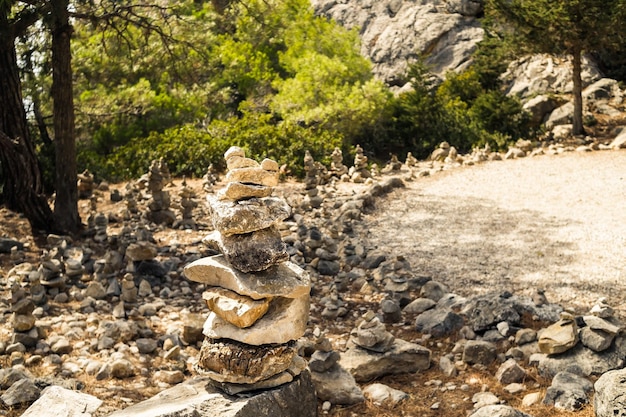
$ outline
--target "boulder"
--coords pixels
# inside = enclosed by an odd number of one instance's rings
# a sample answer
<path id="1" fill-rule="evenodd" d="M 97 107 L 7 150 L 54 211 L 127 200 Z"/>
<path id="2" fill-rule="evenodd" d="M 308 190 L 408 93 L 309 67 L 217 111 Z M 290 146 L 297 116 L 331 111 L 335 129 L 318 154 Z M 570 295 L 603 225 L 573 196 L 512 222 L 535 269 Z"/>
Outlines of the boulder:
<path id="1" fill-rule="evenodd" d="M 588 394 L 593 391 L 593 386 L 591 382 L 582 376 L 567 372 L 560 372 L 554 377 L 551 385 L 547 390 L 544 398 L 543 403 L 547 405 L 552 405 L 559 409 L 564 409 L 570 411 L 576 411 L 582 408 L 589 401 Z"/>
<path id="2" fill-rule="evenodd" d="M 595 393 L 594 398 L 594 408 L 596 417 L 609 417 L 622 416 L 626 415 L 626 398 L 624 395 L 626 388 L 626 369 L 620 369 L 604 373 L 594 384 Z"/>
<path id="3" fill-rule="evenodd" d="M 430 368 L 431 351 L 417 344 L 404 341 L 400 339 L 396 339 L 390 350 L 384 353 L 378 353 L 369 351 L 359 347 L 352 347 L 342 354 L 339 364 L 352 374 L 357 382 L 369 381 L 385 375 L 408 373 L 412 373 Z"/>
<path id="4" fill-rule="evenodd" d="M 47 387 L 41 392 L 41 396 L 22 414 L 22 417 L 38 417 L 47 415 L 58 417 L 91 417 L 94 412 L 100 407 L 103 401 L 91 395 L 67 389 L 57 385 L 52 385 Z"/>
<path id="5" fill-rule="evenodd" d="M 337 364 L 325 372 L 311 372 L 311 379 L 315 387 L 318 398 L 322 401 L 328 401 L 333 404 L 344 405 L 350 405 L 360 403 L 365 400 L 363 393 L 352 375 Z"/>
<path id="6" fill-rule="evenodd" d="M 463 318 L 457 314 L 447 309 L 434 309 L 432 310 L 428 310 L 418 316 L 415 323 L 417 331 L 428 334 L 430 334 L 434 337 L 442 337 L 453 333 L 460 329 L 464 324 Z"/>
<path id="7" fill-rule="evenodd" d="M 198 378 L 173 387 L 162 392 L 150 399 L 109 415 L 109 417 L 141 417 L 145 416 L 156 417 L 203 415 L 214 415 L 222 417 L 255 417 L 263 415 L 278 417 L 290 417 L 294 416 L 313 417 L 317 416 L 317 400 L 315 394 L 315 390 L 308 372 L 304 372 L 299 377 L 290 382 L 275 388 L 266 390 L 240 397 L 232 397 L 211 386 L 207 378 Z"/>

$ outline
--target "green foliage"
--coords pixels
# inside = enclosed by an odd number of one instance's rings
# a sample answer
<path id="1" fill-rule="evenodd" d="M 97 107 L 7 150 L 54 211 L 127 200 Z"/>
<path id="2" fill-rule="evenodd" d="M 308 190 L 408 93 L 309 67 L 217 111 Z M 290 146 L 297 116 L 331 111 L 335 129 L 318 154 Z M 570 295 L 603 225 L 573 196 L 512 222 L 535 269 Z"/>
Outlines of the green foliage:
<path id="1" fill-rule="evenodd" d="M 395 150 L 409 149 L 417 156 L 424 158 L 442 141 L 447 141 L 461 152 L 468 152 L 473 147 L 488 144 L 494 149 L 503 149 L 512 141 L 529 135 L 528 119 L 518 99 L 505 96 L 499 90 L 485 90 L 480 83 L 480 75 L 472 69 L 459 74 L 449 73 L 445 81 L 437 86 L 422 63 L 417 63 L 410 68 L 409 75 L 415 90 L 400 95 L 395 99 L 393 117 L 391 122 L 389 142 Z"/>

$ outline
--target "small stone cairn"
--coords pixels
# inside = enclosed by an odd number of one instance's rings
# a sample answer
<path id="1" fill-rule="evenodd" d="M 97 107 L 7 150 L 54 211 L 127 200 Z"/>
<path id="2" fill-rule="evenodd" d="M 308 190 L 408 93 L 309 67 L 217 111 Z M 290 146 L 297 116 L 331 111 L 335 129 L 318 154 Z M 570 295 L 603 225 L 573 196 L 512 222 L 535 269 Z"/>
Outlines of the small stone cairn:
<path id="1" fill-rule="evenodd" d="M 182 220 L 175 221 L 173 225 L 174 228 L 191 229 L 196 229 L 196 224 L 193 218 L 193 210 L 199 205 L 195 199 L 195 193 L 187 184 L 184 176 L 182 182 L 182 187 L 179 193 L 180 200 L 179 207 L 181 214 Z"/>
<path id="2" fill-rule="evenodd" d="M 218 179 L 217 173 L 215 168 L 213 164 L 209 164 L 206 174 L 201 178 L 203 179 L 202 186 L 204 191 L 208 193 L 212 193 L 214 189 L 214 186 Z"/>
<path id="3" fill-rule="evenodd" d="M 309 151 L 307 150 L 304 157 L 305 181 L 305 198 L 303 204 L 303 208 L 318 208 L 322 205 L 323 199 L 319 194 L 318 184 L 320 183 L 319 172 L 318 166 Z"/>
<path id="4" fill-rule="evenodd" d="M 187 278 L 206 285 L 203 297 L 211 311 L 202 331 L 205 337 L 196 366 L 197 372 L 208 377 L 215 387 L 231 395 L 239 393 L 271 388 L 297 381 L 306 366 L 305 360 L 298 355 L 295 341 L 304 334 L 308 318 L 309 306 L 310 280 L 305 271 L 290 261 L 276 224 L 290 216 L 290 208 L 284 200 L 270 196 L 278 181 L 278 164 L 268 158 L 260 163 L 246 157 L 242 148 L 231 147 L 225 154 L 228 170 L 226 186 L 217 193 L 207 196 L 215 232 L 204 240 L 209 244 L 217 246 L 223 254 L 197 260 L 186 266 L 184 272 Z M 311 410 L 302 410 L 302 415 L 309 415 Z"/>
<path id="5" fill-rule="evenodd" d="M 92 197 L 93 191 L 95 187 L 93 174 L 86 170 L 77 175 L 78 179 L 77 187 L 79 199 L 88 199 Z"/>
<path id="6" fill-rule="evenodd" d="M 168 192 L 163 190 L 164 186 L 172 180 L 167 177 L 169 174 L 169 169 L 165 170 L 166 164 L 162 159 L 160 160 L 153 160 L 151 164 L 148 176 L 148 188 L 151 193 L 152 198 L 148 206 L 150 211 L 147 214 L 149 220 L 158 224 L 164 224 L 172 225 L 176 218 L 174 213 L 169 209 L 170 205 L 170 197 Z"/>
<path id="7" fill-rule="evenodd" d="M 347 177 L 348 171 L 348 167 L 343 164 L 343 156 L 342 152 L 340 148 L 336 147 L 331 155 L 331 161 L 330 174 L 340 179 L 345 180 L 350 179 Z"/>
<path id="8" fill-rule="evenodd" d="M 410 168 L 417 167 L 419 162 L 412 154 L 411 152 L 408 152 L 406 157 L 405 162 L 406 167 Z"/>
<path id="9" fill-rule="evenodd" d="M 367 179 L 371 177 L 371 173 L 368 167 L 368 158 L 364 154 L 363 148 L 358 144 L 356 145 L 355 154 L 354 165 L 349 170 L 348 174 L 353 182 L 358 183 L 363 183 Z"/>

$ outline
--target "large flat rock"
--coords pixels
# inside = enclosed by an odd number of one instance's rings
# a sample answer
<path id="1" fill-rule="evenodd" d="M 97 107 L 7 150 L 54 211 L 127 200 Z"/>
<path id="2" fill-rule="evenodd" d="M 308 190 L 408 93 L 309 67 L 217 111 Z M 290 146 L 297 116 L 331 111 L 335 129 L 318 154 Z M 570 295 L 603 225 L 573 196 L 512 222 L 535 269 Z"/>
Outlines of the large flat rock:
<path id="1" fill-rule="evenodd" d="M 109 417 L 253 417 L 263 416 L 284 417 L 313 417 L 317 415 L 317 401 L 309 373 L 305 371 L 293 381 L 284 385 L 252 395 L 248 393 L 244 396 L 229 396 L 210 386 L 207 378 L 195 379 L 168 389 L 152 398 L 122 410 L 112 413 Z"/>

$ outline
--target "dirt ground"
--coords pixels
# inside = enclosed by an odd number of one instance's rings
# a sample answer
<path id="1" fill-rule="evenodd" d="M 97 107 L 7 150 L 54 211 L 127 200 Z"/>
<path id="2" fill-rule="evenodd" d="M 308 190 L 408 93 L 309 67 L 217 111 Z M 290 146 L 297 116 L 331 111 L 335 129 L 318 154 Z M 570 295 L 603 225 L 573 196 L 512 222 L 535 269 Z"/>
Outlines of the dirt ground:
<path id="1" fill-rule="evenodd" d="M 402 254 L 409 260 L 415 273 L 429 276 L 448 285 L 450 290 L 465 296 L 497 290 L 507 289 L 519 294 L 531 294 L 538 288 L 545 289 L 548 300 L 584 311 L 600 297 L 607 297 L 609 303 L 623 314 L 626 310 L 626 151 L 605 151 L 589 153 L 571 153 L 489 163 L 442 172 L 407 183 L 407 188 L 395 191 L 378 204 L 379 209 L 367 217 L 364 239 L 394 254 Z"/>

